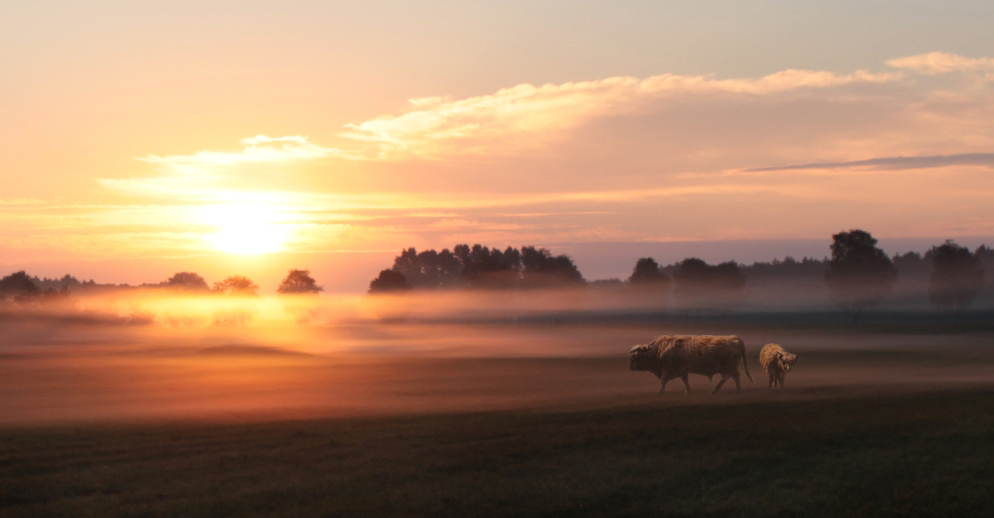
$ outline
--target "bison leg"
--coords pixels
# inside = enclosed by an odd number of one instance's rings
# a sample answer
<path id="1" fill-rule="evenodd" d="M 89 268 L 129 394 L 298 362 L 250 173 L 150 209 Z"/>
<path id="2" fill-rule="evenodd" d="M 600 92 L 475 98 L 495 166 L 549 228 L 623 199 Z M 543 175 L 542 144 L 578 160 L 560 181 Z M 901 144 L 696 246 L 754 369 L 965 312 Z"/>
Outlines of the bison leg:
<path id="1" fill-rule="evenodd" d="M 711 394 L 714 394 L 718 392 L 729 377 L 728 375 L 723 373 L 721 379 L 712 391 Z"/>
<path id="2" fill-rule="evenodd" d="M 684 374 L 686 375 L 681 376 L 681 380 L 682 380 L 686 388 L 686 393 L 690 393 L 690 389 L 688 375 Z"/>
<path id="3" fill-rule="evenodd" d="M 732 373 L 731 377 L 735 383 L 736 389 L 736 393 L 740 392 L 741 385 L 740 384 L 740 375 L 737 371 Z"/>
<path id="4" fill-rule="evenodd" d="M 768 389 L 772 389 L 776 386 L 777 382 L 777 380 L 776 375 L 772 372 L 769 373 L 769 378 Z"/>

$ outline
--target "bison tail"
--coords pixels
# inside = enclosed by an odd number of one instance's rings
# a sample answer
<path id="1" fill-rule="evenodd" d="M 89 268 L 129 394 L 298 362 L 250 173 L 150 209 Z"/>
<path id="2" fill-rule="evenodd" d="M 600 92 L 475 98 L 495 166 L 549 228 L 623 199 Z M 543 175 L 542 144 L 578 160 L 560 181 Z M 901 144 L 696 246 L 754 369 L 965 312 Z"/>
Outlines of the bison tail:
<path id="1" fill-rule="evenodd" d="M 748 368 L 747 359 L 744 342 L 740 338 L 741 351 L 741 355 L 743 363 L 744 371 L 750 382 L 756 383 L 755 382 L 750 373 Z"/>

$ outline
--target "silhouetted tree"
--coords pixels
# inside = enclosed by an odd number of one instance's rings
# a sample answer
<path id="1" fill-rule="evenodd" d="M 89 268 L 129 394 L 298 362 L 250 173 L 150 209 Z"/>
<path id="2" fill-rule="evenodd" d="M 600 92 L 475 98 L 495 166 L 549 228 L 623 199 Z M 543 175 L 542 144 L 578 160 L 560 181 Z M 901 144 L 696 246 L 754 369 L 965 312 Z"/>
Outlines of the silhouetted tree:
<path id="1" fill-rule="evenodd" d="M 204 278 L 197 274 L 192 272 L 178 272 L 161 284 L 161 286 L 171 289 L 186 291 L 209 291 L 210 289 Z"/>
<path id="2" fill-rule="evenodd" d="M 822 280 L 828 268 L 828 259 L 820 260 L 806 257 L 799 261 L 788 255 L 782 260 L 775 259 L 770 262 L 756 262 L 749 266 L 740 266 L 740 271 L 749 278 L 784 277 L 816 277 Z"/>
<path id="3" fill-rule="evenodd" d="M 503 252 L 495 248 L 491 250 L 487 247 L 477 244 L 470 249 L 467 245 L 457 245 L 454 250 L 457 257 L 462 261 L 463 267 L 461 275 L 463 279 L 469 287 L 497 289 L 516 287 L 520 279 L 521 261 L 521 255 L 519 251 L 513 248 L 509 247 Z"/>
<path id="4" fill-rule="evenodd" d="M 244 296 L 253 296 L 258 295 L 258 291 L 259 287 L 252 281 L 246 277 L 242 276 L 231 276 L 221 281 L 215 282 L 213 287 L 213 291 L 222 294 Z"/>
<path id="5" fill-rule="evenodd" d="M 73 291 L 84 284 L 74 277 L 66 273 L 62 278 L 46 278 L 32 277 L 32 279 L 40 290 L 54 289 L 58 291 L 65 287 Z"/>
<path id="6" fill-rule="evenodd" d="M 653 258 L 639 258 L 628 281 L 634 287 L 645 288 L 655 290 L 663 290 L 669 287 L 670 281 L 669 277 L 663 273 L 658 263 Z"/>
<path id="7" fill-rule="evenodd" d="M 457 244 L 453 249 L 453 253 L 461 263 L 464 265 L 469 262 L 470 258 L 471 251 L 470 247 L 466 244 Z"/>
<path id="8" fill-rule="evenodd" d="M 441 251 L 427 250 L 420 252 L 413 248 L 404 249 L 395 259 L 391 270 L 404 275 L 409 286 L 414 289 L 450 288 L 457 286 L 494 289 L 502 288 L 580 285 L 585 282 L 572 260 L 566 255 L 554 256 L 546 250 L 527 246 L 520 250 L 509 246 L 503 250 L 476 244 L 471 247 L 467 244 L 460 244 L 455 246 L 451 252 L 447 248 Z"/>
<path id="9" fill-rule="evenodd" d="M 374 294 L 381 293 L 407 291 L 411 289 L 404 274 L 393 270 L 382 270 L 377 277 L 370 282 L 369 293 Z"/>
<path id="10" fill-rule="evenodd" d="M 832 300 L 844 310 L 854 312 L 854 321 L 859 311 L 876 305 L 890 293 L 897 274 L 892 262 L 884 252 L 876 246 L 877 242 L 867 231 L 855 229 L 833 235 L 832 258 L 825 276 L 825 280 L 830 290 Z"/>
<path id="11" fill-rule="evenodd" d="M 659 264 L 653 258 L 639 258 L 636 263 L 630 276 L 627 280 L 627 293 L 635 298 L 639 304 L 660 305 L 666 301 L 671 282 L 669 277 L 663 272 Z"/>
<path id="12" fill-rule="evenodd" d="M 970 252 L 968 248 L 960 246 L 948 239 L 943 245 L 933 247 L 925 255 L 934 263 L 928 289 L 930 301 L 940 308 L 951 307 L 962 312 L 966 307 L 980 292 L 984 283 L 984 272 L 976 255 Z"/>
<path id="13" fill-rule="evenodd" d="M 316 294 L 324 289 L 317 285 L 315 280 L 309 274 L 309 270 L 300 270 L 292 269 L 278 287 L 277 292 L 281 294 Z"/>
<path id="14" fill-rule="evenodd" d="M 743 292 L 745 284 L 745 276 L 739 269 L 738 264 L 733 261 L 721 263 L 713 266 L 698 258 L 689 258 L 677 263 L 673 276 L 676 296 L 685 304 L 694 305 L 717 306 L 732 306 L 741 304 L 743 300 Z"/>
<path id="15" fill-rule="evenodd" d="M 0 279 L 0 294 L 6 294 L 15 296 L 31 296 L 39 293 L 39 289 L 33 279 L 22 270 L 9 275 Z"/>
<path id="16" fill-rule="evenodd" d="M 546 248 L 537 249 L 532 246 L 522 247 L 520 254 L 522 269 L 522 285 L 529 288 L 545 287 L 549 288 L 560 287 L 579 286 L 585 283 L 581 273 L 568 255 L 553 256 Z"/>
<path id="17" fill-rule="evenodd" d="M 413 247 L 403 251 L 400 256 L 396 257 L 392 269 L 404 275 L 411 287 L 430 289 L 450 287 L 460 284 L 463 262 L 447 249 L 437 252 L 433 250 L 428 250 L 418 253 Z"/>

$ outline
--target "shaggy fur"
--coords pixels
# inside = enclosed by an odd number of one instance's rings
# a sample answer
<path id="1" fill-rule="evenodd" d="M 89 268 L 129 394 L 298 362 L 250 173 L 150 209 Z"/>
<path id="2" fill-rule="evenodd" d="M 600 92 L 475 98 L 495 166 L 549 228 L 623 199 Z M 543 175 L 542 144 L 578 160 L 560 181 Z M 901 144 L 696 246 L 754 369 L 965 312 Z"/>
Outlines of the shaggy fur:
<path id="1" fill-rule="evenodd" d="M 748 369 L 743 341 L 738 336 L 703 336 L 682 335 L 678 336 L 660 336 L 648 344 L 634 346 L 630 351 L 630 371 L 651 371 L 661 382 L 660 393 L 663 393 L 667 382 L 672 379 L 681 378 L 689 394 L 690 388 L 688 378 L 688 374 L 703 374 L 711 380 L 714 374 L 721 374 L 721 379 L 712 392 L 716 393 L 730 377 L 734 380 L 737 393 L 740 389 L 738 364 L 741 359 L 747 377 L 754 382 Z"/>
<path id="2" fill-rule="evenodd" d="M 772 389 L 778 386 L 783 390 L 786 373 L 791 371 L 794 365 L 797 361 L 797 356 L 786 351 L 778 344 L 774 343 L 768 343 L 761 348 L 760 356 L 760 360 L 763 367 L 769 376 L 769 383 L 768 388 Z"/>

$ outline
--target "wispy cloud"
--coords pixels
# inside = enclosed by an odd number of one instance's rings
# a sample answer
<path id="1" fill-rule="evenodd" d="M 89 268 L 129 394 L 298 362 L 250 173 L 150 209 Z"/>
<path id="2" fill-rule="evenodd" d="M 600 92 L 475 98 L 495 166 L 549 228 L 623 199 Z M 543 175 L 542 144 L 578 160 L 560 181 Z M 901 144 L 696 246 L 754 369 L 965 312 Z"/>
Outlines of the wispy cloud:
<path id="1" fill-rule="evenodd" d="M 909 70 L 920 73 L 932 75 L 956 72 L 994 71 L 994 58 L 970 58 L 954 54 L 942 52 L 934 52 L 925 54 L 892 59 L 885 62 L 895 68 Z"/>
<path id="2" fill-rule="evenodd" d="M 899 83 L 906 93 L 916 90 L 912 80 L 919 75 L 933 76 L 958 72 L 967 74 L 973 80 L 994 81 L 994 57 L 972 58 L 944 52 L 934 52 L 888 60 L 889 71 L 860 70 L 847 74 L 826 71 L 789 69 L 758 78 L 719 79 L 713 75 L 662 74 L 645 78 L 613 77 L 598 80 L 544 85 L 521 84 L 484 95 L 460 99 L 437 97 L 412 99 L 408 111 L 348 125 L 339 136 L 351 141 L 349 159 L 400 160 L 409 158 L 442 159 L 453 156 L 508 154 L 541 148 L 558 139 L 567 138 L 570 131 L 597 119 L 622 116 L 679 106 L 688 102 L 736 100 L 757 105 L 764 99 L 782 101 L 808 96 L 842 101 L 857 98 L 867 91 L 865 86 Z M 938 87 L 933 93 L 937 98 L 955 92 L 957 88 Z"/>
<path id="3" fill-rule="evenodd" d="M 323 147 L 310 142 L 307 137 L 299 136 L 270 137 L 262 135 L 242 139 L 243 150 L 234 152 L 200 151 L 191 155 L 177 155 L 163 156 L 151 155 L 138 159 L 154 165 L 162 172 L 189 175 L 205 175 L 234 165 L 255 163 L 264 164 L 274 164 L 322 158 L 329 156 L 341 156 L 346 154 L 337 149 Z"/>
<path id="4" fill-rule="evenodd" d="M 348 130 L 339 136 L 376 145 L 375 157 L 381 159 L 410 155 L 429 158 L 448 153 L 473 153 L 494 152 L 501 148 L 533 147 L 594 117 L 627 114 L 645 107 L 647 103 L 680 96 L 733 95 L 760 96 L 807 89 L 815 89 L 860 83 L 884 83 L 898 78 L 896 73 L 874 73 L 862 70 L 844 76 L 826 71 L 792 70 L 778 72 L 758 79 L 717 79 L 712 76 L 691 76 L 664 74 L 642 79 L 631 77 L 612 77 L 601 80 L 537 86 L 522 84 L 487 95 L 452 101 L 437 97 L 410 101 L 414 109 L 401 115 L 380 117 L 366 122 L 347 125 Z"/>
<path id="5" fill-rule="evenodd" d="M 868 168 L 890 170 L 920 169 L 953 166 L 979 166 L 994 167 L 994 153 L 965 153 L 963 154 L 904 157 L 886 157 L 840 162 L 823 162 L 787 165 L 746 169 L 745 172 L 768 172 L 798 170 L 813 170 L 859 168 Z"/>

